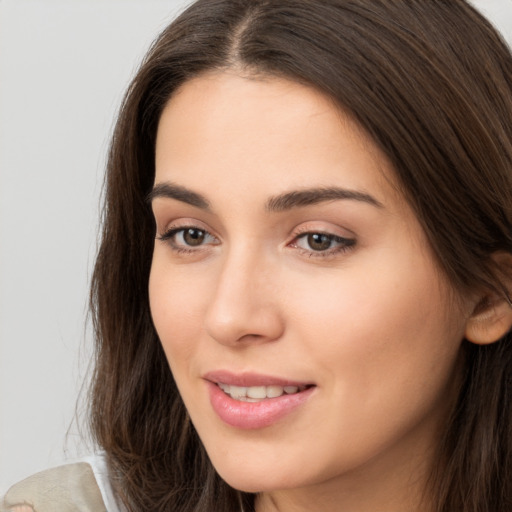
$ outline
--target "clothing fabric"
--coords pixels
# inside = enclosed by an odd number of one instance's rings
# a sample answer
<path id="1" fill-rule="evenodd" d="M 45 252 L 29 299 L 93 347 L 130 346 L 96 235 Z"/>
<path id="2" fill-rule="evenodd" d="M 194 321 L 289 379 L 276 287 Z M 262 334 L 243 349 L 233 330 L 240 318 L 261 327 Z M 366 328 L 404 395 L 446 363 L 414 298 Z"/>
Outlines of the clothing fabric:
<path id="1" fill-rule="evenodd" d="M 82 459 L 78 462 L 61 466 L 43 471 L 29 477 L 11 487 L 0 503 L 0 512 L 125 512 L 117 502 L 110 483 L 106 462 L 104 455 L 100 454 Z"/>

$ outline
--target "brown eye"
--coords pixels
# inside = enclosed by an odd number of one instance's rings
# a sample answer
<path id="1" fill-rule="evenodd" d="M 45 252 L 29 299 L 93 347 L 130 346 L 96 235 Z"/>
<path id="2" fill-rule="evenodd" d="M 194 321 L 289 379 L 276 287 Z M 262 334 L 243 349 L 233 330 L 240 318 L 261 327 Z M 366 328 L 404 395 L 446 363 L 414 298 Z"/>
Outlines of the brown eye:
<path id="1" fill-rule="evenodd" d="M 314 232 L 301 233 L 292 245 L 308 253 L 310 257 L 315 256 L 321 256 L 330 257 L 340 253 L 342 253 L 355 246 L 357 240 L 342 237 L 330 233 Z"/>
<path id="2" fill-rule="evenodd" d="M 201 245 L 204 241 L 206 237 L 205 231 L 195 228 L 188 228 L 183 231 L 183 239 L 186 244 L 190 246 L 197 246 Z"/>
<path id="3" fill-rule="evenodd" d="M 199 250 L 204 246 L 217 245 L 218 241 L 214 236 L 207 231 L 197 227 L 192 226 L 188 227 L 173 228 L 156 238 L 169 244 L 171 248 L 178 251 L 181 250 L 187 251 Z"/>
<path id="4" fill-rule="evenodd" d="M 317 251 L 324 251 L 330 248 L 333 241 L 333 236 L 325 234 L 319 233 L 311 233 L 307 235 L 307 243 L 312 250 Z"/>

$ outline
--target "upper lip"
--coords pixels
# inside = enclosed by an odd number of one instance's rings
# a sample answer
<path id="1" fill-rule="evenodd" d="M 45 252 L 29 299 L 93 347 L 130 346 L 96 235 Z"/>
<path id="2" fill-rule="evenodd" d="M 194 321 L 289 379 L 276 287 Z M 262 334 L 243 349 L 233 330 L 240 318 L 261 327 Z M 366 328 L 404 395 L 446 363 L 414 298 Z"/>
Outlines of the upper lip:
<path id="1" fill-rule="evenodd" d="M 306 381 L 302 381 L 292 380 L 285 378 L 266 375 L 250 372 L 234 373 L 227 370 L 217 370 L 208 372 L 203 375 L 204 379 L 216 384 L 221 383 L 229 385 L 248 387 L 257 386 L 294 386 L 301 387 L 314 385 L 313 383 Z"/>

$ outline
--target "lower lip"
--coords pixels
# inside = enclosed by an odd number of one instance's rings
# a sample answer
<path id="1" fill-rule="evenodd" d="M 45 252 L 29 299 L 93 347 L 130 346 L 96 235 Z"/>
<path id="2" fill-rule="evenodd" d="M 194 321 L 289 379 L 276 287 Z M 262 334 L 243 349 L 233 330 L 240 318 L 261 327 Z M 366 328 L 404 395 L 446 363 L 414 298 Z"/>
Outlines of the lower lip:
<path id="1" fill-rule="evenodd" d="M 270 426 L 277 422 L 295 410 L 308 400 L 313 391 L 314 387 L 311 387 L 301 392 L 293 394 L 284 394 L 279 397 L 265 399 L 259 402 L 246 402 L 235 400 L 221 390 L 218 385 L 211 382 L 207 382 L 209 389 L 211 403 L 214 410 L 221 420 L 231 426 L 242 429 L 259 429 Z"/>

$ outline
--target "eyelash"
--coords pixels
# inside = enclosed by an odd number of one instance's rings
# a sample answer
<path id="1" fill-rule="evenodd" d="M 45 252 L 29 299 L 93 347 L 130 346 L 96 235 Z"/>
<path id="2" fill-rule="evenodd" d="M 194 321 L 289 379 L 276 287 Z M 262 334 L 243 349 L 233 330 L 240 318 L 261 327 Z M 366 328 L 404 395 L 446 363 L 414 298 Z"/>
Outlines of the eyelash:
<path id="1" fill-rule="evenodd" d="M 344 253 L 353 248 L 356 244 L 356 240 L 342 237 L 328 232 L 311 230 L 301 230 L 294 234 L 294 238 L 290 246 L 297 248 L 302 253 L 309 256 L 310 258 L 317 257 L 324 258 L 333 257 L 340 253 Z M 297 245 L 299 240 L 309 237 L 311 235 L 319 235 L 323 237 L 326 237 L 330 244 L 335 243 L 339 245 L 323 250 L 306 249 Z"/>
<path id="2" fill-rule="evenodd" d="M 304 230 L 294 234 L 293 240 L 289 245 L 295 248 L 311 258 L 315 257 L 322 258 L 332 257 L 340 253 L 343 253 L 353 248 L 357 244 L 355 239 L 346 238 L 322 231 Z M 173 251 L 179 254 L 185 254 L 196 253 L 202 250 L 203 244 L 198 245 L 196 249 L 191 246 L 178 245 L 175 240 L 176 235 L 183 234 L 188 230 L 193 230 L 203 233 L 205 237 L 210 237 L 216 240 L 214 236 L 206 230 L 196 226 L 190 225 L 171 228 L 163 234 L 156 237 L 161 242 L 168 243 Z M 340 244 L 333 248 L 331 247 L 325 250 L 320 250 L 308 249 L 298 246 L 298 241 L 311 235 L 319 235 L 327 238 L 330 244 L 335 243 Z"/>
<path id="3" fill-rule="evenodd" d="M 176 243 L 175 238 L 179 233 L 184 233 L 188 230 L 192 230 L 201 232 L 210 237 L 215 238 L 214 236 L 210 234 L 207 230 L 195 226 L 189 225 L 191 226 L 183 226 L 171 228 L 167 231 L 161 235 L 157 236 L 157 239 L 165 243 L 168 243 L 173 251 L 179 254 L 186 254 L 195 253 L 201 250 L 201 246 L 197 246 L 200 248 L 192 248 L 192 246 L 186 247 L 188 246 L 179 245 Z"/>

